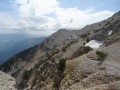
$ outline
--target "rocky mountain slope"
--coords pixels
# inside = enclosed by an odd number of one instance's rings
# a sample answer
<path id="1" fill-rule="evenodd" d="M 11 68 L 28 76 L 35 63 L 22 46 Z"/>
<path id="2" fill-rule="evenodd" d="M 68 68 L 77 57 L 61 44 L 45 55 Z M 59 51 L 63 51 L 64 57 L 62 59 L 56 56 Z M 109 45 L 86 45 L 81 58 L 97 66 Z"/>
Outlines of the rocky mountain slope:
<path id="1" fill-rule="evenodd" d="M 120 12 L 118 12 L 111 17 L 103 21 L 89 25 L 79 30 L 72 30 L 62 29 L 58 31 L 50 36 L 42 43 L 34 47 L 24 51 L 16 55 L 6 62 L 0 66 L 0 69 L 16 78 L 17 82 L 17 86 L 19 90 L 29 89 L 30 90 L 119 90 L 120 88 L 120 65 L 119 67 L 120 61 Z M 94 46 L 96 47 L 91 47 Z"/>
<path id="2" fill-rule="evenodd" d="M 9 75 L 7 75 L 7 74 L 0 71 L 0 90 L 17 90 L 15 86 L 16 86 L 16 82 L 14 78 Z"/>

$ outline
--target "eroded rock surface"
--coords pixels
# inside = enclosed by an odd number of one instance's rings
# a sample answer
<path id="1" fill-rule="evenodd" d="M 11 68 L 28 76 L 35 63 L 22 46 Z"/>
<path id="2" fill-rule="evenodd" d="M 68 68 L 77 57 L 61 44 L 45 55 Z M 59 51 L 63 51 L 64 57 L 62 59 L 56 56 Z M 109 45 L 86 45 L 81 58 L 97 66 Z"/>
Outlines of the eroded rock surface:
<path id="1" fill-rule="evenodd" d="M 7 74 L 0 71 L 0 90 L 18 90 L 15 88 L 16 84 L 15 79 L 9 75 L 7 75 Z"/>

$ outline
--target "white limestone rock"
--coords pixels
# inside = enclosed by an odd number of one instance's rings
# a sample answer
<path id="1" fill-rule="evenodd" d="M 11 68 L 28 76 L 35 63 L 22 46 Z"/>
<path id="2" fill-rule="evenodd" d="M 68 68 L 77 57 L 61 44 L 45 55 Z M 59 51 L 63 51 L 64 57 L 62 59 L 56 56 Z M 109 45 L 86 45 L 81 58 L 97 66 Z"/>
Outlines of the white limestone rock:
<path id="1" fill-rule="evenodd" d="M 5 73 L 0 71 L 0 90 L 17 90 L 15 87 L 16 83 L 14 78 L 9 75 L 8 75 Z"/>

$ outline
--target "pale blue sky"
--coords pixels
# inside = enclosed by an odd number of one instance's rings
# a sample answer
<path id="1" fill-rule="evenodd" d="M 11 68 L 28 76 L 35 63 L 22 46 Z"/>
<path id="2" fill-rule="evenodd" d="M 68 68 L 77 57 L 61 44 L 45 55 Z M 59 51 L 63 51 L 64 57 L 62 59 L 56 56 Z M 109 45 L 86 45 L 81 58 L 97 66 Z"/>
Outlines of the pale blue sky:
<path id="1" fill-rule="evenodd" d="M 62 6 L 65 7 L 78 7 L 78 8 L 83 10 L 89 8 L 93 8 L 97 10 L 107 10 L 116 11 L 116 12 L 120 10 L 120 0 L 59 0 Z"/>
<path id="2" fill-rule="evenodd" d="M 11 12 L 12 8 L 10 1 L 11 0 L 0 0 L 0 12 Z"/>
<path id="3" fill-rule="evenodd" d="M 84 10 L 88 8 L 93 8 L 97 10 L 107 10 L 116 11 L 116 12 L 120 10 L 120 0 L 57 0 L 59 1 L 61 6 L 65 8 L 76 7 L 82 10 Z M 11 12 L 13 10 L 12 5 L 10 1 L 11 0 L 0 0 L 0 12 Z"/>

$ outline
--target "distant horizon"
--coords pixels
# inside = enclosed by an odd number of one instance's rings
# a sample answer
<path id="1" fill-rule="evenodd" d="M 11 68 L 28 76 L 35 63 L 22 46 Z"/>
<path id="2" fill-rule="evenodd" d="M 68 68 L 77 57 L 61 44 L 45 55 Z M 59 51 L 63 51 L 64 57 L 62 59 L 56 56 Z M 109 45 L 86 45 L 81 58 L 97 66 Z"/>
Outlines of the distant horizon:
<path id="1" fill-rule="evenodd" d="M 84 27 L 95 23 L 98 23 L 100 22 L 103 21 L 102 19 L 101 21 L 95 22 L 94 23 L 88 24 L 80 28 L 69 28 L 69 27 L 68 28 L 59 28 L 60 29 L 54 30 L 54 32 L 50 34 L 47 35 L 45 34 L 45 35 L 40 35 L 39 33 L 36 33 L 36 32 L 35 33 L 28 33 L 28 32 L 18 32 L 16 31 L 16 32 L 6 32 L 6 33 L 0 33 L 0 35 L 7 35 L 7 34 L 10 35 L 11 34 L 11 35 L 28 35 L 28 36 L 33 36 L 33 37 L 47 37 L 56 32 L 57 31 L 62 29 L 65 29 L 65 30 L 79 30 L 85 27 Z M 113 15 L 110 16 L 110 17 L 113 16 L 114 14 L 117 13 L 116 11 Z M 106 19 L 104 19 L 105 20 L 108 19 L 109 17 L 106 18 Z M 43 31 L 47 31 L 47 30 L 43 30 Z M 119 12 L 119 11 L 118 11 Z"/>

